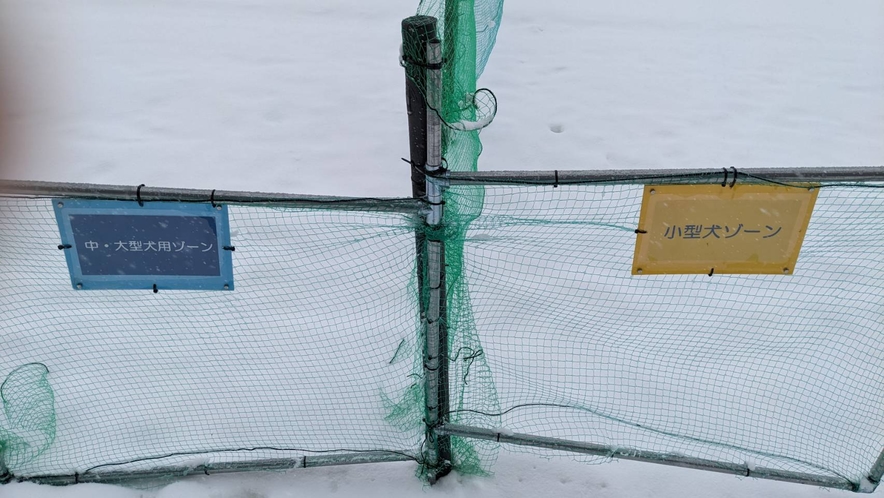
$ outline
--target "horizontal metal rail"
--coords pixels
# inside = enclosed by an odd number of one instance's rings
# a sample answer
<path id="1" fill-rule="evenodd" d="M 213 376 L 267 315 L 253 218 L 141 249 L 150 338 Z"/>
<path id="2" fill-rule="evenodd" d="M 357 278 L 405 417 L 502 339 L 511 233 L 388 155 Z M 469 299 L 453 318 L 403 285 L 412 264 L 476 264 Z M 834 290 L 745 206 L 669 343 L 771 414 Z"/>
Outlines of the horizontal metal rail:
<path id="1" fill-rule="evenodd" d="M 281 471 L 299 468 L 356 464 L 410 461 L 415 459 L 405 454 L 389 452 L 366 452 L 360 453 L 329 455 L 305 456 L 298 458 L 265 459 L 240 462 L 223 462 L 194 466 L 172 466 L 141 470 L 99 471 L 68 475 L 58 475 L 14 476 L 13 480 L 20 482 L 33 482 L 52 485 L 65 485 L 79 483 L 123 483 L 136 480 L 159 479 L 199 474 L 207 475 L 225 473 L 259 471 Z"/>
<path id="2" fill-rule="evenodd" d="M 692 183 L 723 184 L 730 185 L 733 181 L 758 180 L 787 183 L 866 182 L 884 182 L 884 166 L 872 166 L 870 167 L 776 168 L 750 168 L 744 169 L 722 168 L 715 170 L 677 169 L 621 170 L 572 170 L 449 172 L 439 179 L 451 185 L 552 185 L 611 184 L 673 183 L 684 181 Z"/>
<path id="3" fill-rule="evenodd" d="M 57 197 L 136 201 L 211 202 L 223 204 L 255 205 L 366 211 L 403 213 L 408 214 L 423 214 L 426 210 L 425 202 L 410 198 L 369 198 L 322 196 L 201 189 L 147 187 L 89 184 L 4 180 L 0 180 L 0 195 L 16 196 Z"/>
<path id="4" fill-rule="evenodd" d="M 843 478 L 826 476 L 760 467 L 750 467 L 746 464 L 700 459 L 677 454 L 646 451 L 565 440 L 556 438 L 505 432 L 456 424 L 446 424 L 436 430 L 440 434 L 469 438 L 488 440 L 505 443 L 615 458 L 648 462 L 743 476 L 806 484 L 855 491 L 861 491 L 860 486 Z M 872 490 L 861 489 L 868 492 Z"/>

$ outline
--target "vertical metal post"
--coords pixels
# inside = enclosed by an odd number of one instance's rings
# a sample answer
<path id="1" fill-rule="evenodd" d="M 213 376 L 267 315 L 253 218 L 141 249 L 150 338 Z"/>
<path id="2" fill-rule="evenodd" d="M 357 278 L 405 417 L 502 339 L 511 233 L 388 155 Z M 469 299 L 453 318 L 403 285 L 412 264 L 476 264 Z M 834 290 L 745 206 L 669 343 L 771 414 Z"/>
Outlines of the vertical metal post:
<path id="1" fill-rule="evenodd" d="M 427 303 L 425 349 L 424 363 L 427 421 L 427 457 L 431 484 L 451 470 L 450 436 L 437 434 L 436 429 L 445 423 L 448 411 L 448 342 L 446 320 L 446 298 L 443 210 L 443 189 L 433 176 L 442 170 L 442 123 L 439 111 L 442 104 L 442 48 L 439 39 L 429 40 L 426 46 L 427 65 L 426 69 L 427 129 L 426 195 L 430 209 L 426 217 L 427 233 L 426 251 L 427 267 Z"/>
<path id="2" fill-rule="evenodd" d="M 446 322 L 446 299 L 444 253 L 444 243 L 442 231 L 442 189 L 433 181 L 432 174 L 440 170 L 442 165 L 442 123 L 438 112 L 442 104 L 441 45 L 436 35 L 437 19 L 427 16 L 413 16 L 402 21 L 403 48 L 402 61 L 406 69 L 406 93 L 409 121 L 411 177 L 414 197 L 426 200 L 431 207 L 416 234 L 416 244 L 419 296 L 424 334 L 423 358 L 426 422 L 426 439 L 423 456 L 431 485 L 451 470 L 450 436 L 436 434 L 436 428 L 444 424 L 448 410 L 448 344 Z"/>
<path id="3" fill-rule="evenodd" d="M 3 457 L 4 449 L 2 445 L 0 445 L 0 485 L 8 483 L 13 477 L 6 466 Z"/>
<path id="4" fill-rule="evenodd" d="M 427 107 L 426 98 L 426 44 L 431 40 L 436 39 L 437 19 L 429 16 L 413 16 L 402 20 L 402 61 L 406 74 L 406 99 L 408 118 L 412 189 L 414 198 L 425 199 L 425 177 L 423 170 L 426 163 L 426 113 Z"/>
<path id="5" fill-rule="evenodd" d="M 878 486 L 884 474 L 884 452 L 882 450 L 867 477 L 860 482 L 861 491 L 868 492 L 873 492 Z"/>
<path id="6" fill-rule="evenodd" d="M 427 160 L 427 128 L 426 73 L 427 62 L 426 57 L 426 45 L 431 40 L 436 39 L 437 19 L 429 16 L 413 16 L 402 20 L 402 36 L 401 61 L 406 73 L 406 99 L 408 118 L 412 190 L 414 199 L 426 200 L 426 176 L 424 172 Z M 426 319 L 424 305 L 427 301 L 424 282 L 426 241 L 425 231 L 420 229 L 415 232 L 416 261 L 419 301 L 421 305 L 422 319 Z M 425 224 L 425 219 L 419 219 L 415 222 L 420 225 Z"/>

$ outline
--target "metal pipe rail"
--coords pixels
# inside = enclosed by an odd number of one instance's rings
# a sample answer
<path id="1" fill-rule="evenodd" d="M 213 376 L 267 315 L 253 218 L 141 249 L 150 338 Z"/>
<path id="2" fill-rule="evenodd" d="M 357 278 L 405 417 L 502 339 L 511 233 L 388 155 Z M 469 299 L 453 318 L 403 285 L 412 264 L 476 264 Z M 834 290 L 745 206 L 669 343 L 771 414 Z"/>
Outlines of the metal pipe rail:
<path id="1" fill-rule="evenodd" d="M 33 482 L 52 485 L 65 485 L 79 483 L 123 483 L 135 480 L 159 479 L 199 474 L 209 475 L 223 473 L 265 471 L 280 471 L 301 468 L 369 463 L 379 463 L 405 461 L 411 461 L 415 459 L 405 454 L 378 451 L 374 452 L 328 455 L 305 456 L 298 458 L 283 458 L 236 462 L 223 462 L 192 467 L 179 466 L 160 467 L 146 470 L 91 472 L 69 475 L 41 475 L 12 478 L 19 482 Z"/>
<path id="2" fill-rule="evenodd" d="M 159 201 L 182 202 L 194 202 L 267 206 L 280 206 L 300 208 L 313 208 L 383 212 L 410 214 L 423 214 L 427 212 L 426 202 L 410 198 L 370 198 L 323 196 L 202 189 L 148 187 L 31 181 L 0 180 L 0 195 L 34 197 L 57 197 L 154 202 Z"/>
<path id="3" fill-rule="evenodd" d="M 664 453 L 624 448 L 620 448 L 548 437 L 505 432 L 456 424 L 447 424 L 437 429 L 437 433 L 461 437 L 487 440 L 511 444 L 536 447 L 605 457 L 648 462 L 736 475 L 820 486 L 854 491 L 871 492 L 875 487 L 851 482 L 843 478 L 760 467 L 751 467 L 745 464 L 708 460 L 670 453 Z"/>
<path id="4" fill-rule="evenodd" d="M 751 179 L 785 183 L 799 183 L 884 182 L 884 166 L 872 166 L 868 167 L 843 167 L 787 168 L 749 168 L 745 169 L 727 168 L 698 170 L 694 169 L 606 170 L 570 170 L 450 172 L 436 180 L 452 185 L 561 185 L 608 184 L 672 183 L 676 181 L 687 181 L 691 183 L 722 184 L 728 185 L 736 179 L 737 181 Z"/>

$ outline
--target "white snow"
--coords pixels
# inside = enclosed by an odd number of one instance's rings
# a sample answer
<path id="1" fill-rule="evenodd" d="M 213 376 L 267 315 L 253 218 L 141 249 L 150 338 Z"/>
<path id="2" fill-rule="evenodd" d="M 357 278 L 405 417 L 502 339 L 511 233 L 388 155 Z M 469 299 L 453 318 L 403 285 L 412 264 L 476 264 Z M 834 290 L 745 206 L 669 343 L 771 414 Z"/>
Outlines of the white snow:
<path id="1" fill-rule="evenodd" d="M 118 2 L 111 0 L 0 0 L 0 40 L 16 90 L 11 127 L 20 145 L 3 175 L 8 178 L 369 196 L 409 196 L 409 173 L 399 158 L 408 154 L 402 70 L 398 65 L 399 21 L 416 11 L 416 0 L 321 0 L 197 0 Z M 594 2 L 510 0 L 506 5 L 498 41 L 480 85 L 494 90 L 500 106 L 494 123 L 484 131 L 481 169 L 701 168 L 783 166 L 884 165 L 884 2 L 812 0 L 698 0 Z M 423 497 L 430 496 L 767 497 L 847 496 L 843 492 L 632 462 L 589 465 L 561 458 L 545 459 L 519 451 L 501 453 L 492 478 L 450 476 L 431 489 L 420 484 L 410 463 L 311 469 L 269 474 L 194 476 L 159 489 L 138 490 L 102 485 L 81 485 L 61 488 L 14 483 L 0 488 L 2 498 L 130 497 L 263 498 L 307 496 Z"/>

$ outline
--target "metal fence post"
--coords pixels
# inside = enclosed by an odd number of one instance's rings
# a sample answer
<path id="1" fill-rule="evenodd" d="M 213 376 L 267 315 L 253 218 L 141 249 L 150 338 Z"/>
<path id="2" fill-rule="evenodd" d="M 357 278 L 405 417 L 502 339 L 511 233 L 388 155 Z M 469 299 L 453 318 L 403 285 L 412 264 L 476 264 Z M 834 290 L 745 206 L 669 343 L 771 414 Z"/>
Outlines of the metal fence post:
<path id="1" fill-rule="evenodd" d="M 430 208 L 416 233 L 416 254 L 419 294 L 424 335 L 423 351 L 426 439 L 423 454 L 428 478 L 431 485 L 451 470 L 450 437 L 436 433 L 436 429 L 444 423 L 448 409 L 448 344 L 446 322 L 446 299 L 443 228 L 442 223 L 442 190 L 432 176 L 442 168 L 442 124 L 438 111 L 441 105 L 442 63 L 441 45 L 436 34 L 437 19 L 427 16 L 413 16 L 402 21 L 403 48 L 401 61 L 406 69 L 406 93 L 409 121 L 410 156 L 413 196 L 427 201 Z"/>
<path id="2" fill-rule="evenodd" d="M 874 492 L 877 488 L 884 474 L 884 450 L 879 455 L 868 475 L 860 483 L 861 490 L 867 492 Z"/>
<path id="3" fill-rule="evenodd" d="M 427 401 L 427 418 L 428 440 L 433 445 L 430 449 L 435 462 L 429 476 L 431 484 L 451 470 L 450 436 L 440 434 L 435 430 L 445 423 L 449 409 L 447 309 L 443 212 L 443 189 L 434 176 L 442 172 L 442 122 L 439 112 L 442 102 L 442 48 L 439 39 L 429 40 L 426 46 L 427 62 L 426 74 L 427 122 L 426 134 L 427 138 L 426 189 L 427 199 L 430 209 L 425 223 L 428 227 L 427 244 L 427 258 L 428 302 L 426 320 L 425 376 Z"/>
<path id="4" fill-rule="evenodd" d="M 0 485 L 8 483 L 13 477 L 6 466 L 3 457 L 4 449 L 2 445 L 0 445 Z"/>
<path id="5" fill-rule="evenodd" d="M 427 129 L 426 120 L 427 113 L 426 92 L 426 44 L 431 40 L 436 38 L 437 22 L 436 18 L 428 16 L 413 16 L 402 20 L 402 40 L 401 61 L 406 73 L 406 100 L 408 119 L 412 189 L 414 198 L 425 199 L 425 176 L 423 170 L 426 163 L 426 133 Z"/>

